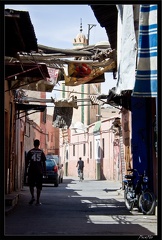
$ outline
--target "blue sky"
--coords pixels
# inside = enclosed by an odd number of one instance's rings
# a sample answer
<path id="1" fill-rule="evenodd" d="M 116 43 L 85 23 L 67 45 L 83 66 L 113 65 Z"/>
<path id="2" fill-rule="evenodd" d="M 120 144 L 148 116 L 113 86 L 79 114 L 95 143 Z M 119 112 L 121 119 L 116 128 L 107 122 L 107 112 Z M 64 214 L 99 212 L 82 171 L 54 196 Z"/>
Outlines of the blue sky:
<path id="1" fill-rule="evenodd" d="M 100 41 L 109 41 L 106 33 L 105 28 L 102 28 L 95 17 L 93 12 L 89 5 L 54 5 L 56 4 L 50 5 L 19 5 L 13 4 L 15 5 L 5 5 L 5 8 L 9 8 L 11 9 L 28 11 L 30 15 L 31 20 L 34 27 L 35 33 L 39 44 L 45 45 L 58 48 L 73 48 L 72 44 L 73 40 L 80 31 L 80 19 L 82 19 L 82 26 L 84 35 L 87 37 L 88 31 L 88 24 L 96 24 L 96 27 L 93 27 L 90 31 L 90 45 L 96 43 Z"/>
<path id="2" fill-rule="evenodd" d="M 14 4 L 12 5 L 6 4 L 5 7 L 6 8 L 17 10 L 28 11 L 30 15 L 31 21 L 33 25 L 37 40 L 37 43 L 40 44 L 56 48 L 69 49 L 73 49 L 73 40 L 77 35 L 80 31 L 80 22 L 82 18 L 82 30 L 83 28 L 82 34 L 83 32 L 87 38 L 88 32 L 88 24 L 95 24 L 97 25 L 90 30 L 90 40 L 89 44 L 91 45 L 101 41 L 108 41 L 108 37 L 106 33 L 105 28 L 102 28 L 98 22 L 90 6 L 86 5 L 79 5 L 81 4 L 72 5 L 68 4 L 68 5 L 48 4 L 40 5 L 42 4 L 32 5 L 33 4 L 25 5 Z M 113 78 L 112 73 L 105 73 L 105 82 L 101 84 L 101 93 L 107 94 L 109 90 L 116 85 L 116 81 Z"/>

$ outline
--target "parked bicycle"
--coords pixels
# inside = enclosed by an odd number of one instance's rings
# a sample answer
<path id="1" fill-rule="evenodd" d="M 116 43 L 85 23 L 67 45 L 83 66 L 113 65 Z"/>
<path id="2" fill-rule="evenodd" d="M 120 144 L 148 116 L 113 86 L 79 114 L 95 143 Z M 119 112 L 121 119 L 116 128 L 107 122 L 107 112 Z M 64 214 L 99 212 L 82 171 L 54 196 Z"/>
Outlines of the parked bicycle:
<path id="1" fill-rule="evenodd" d="M 125 179 L 123 180 L 124 196 L 125 204 L 128 210 L 131 211 L 132 211 L 134 207 L 137 207 L 139 211 L 143 213 L 144 214 L 149 215 L 154 214 L 155 206 L 155 197 L 153 192 L 149 190 L 148 185 L 148 176 L 147 176 L 145 171 L 144 170 L 144 174 L 140 175 L 137 169 L 130 169 L 126 170 L 129 171 L 134 174 L 125 175 Z M 137 172 L 138 178 L 137 182 L 135 185 L 134 182 L 136 177 L 135 172 Z"/>

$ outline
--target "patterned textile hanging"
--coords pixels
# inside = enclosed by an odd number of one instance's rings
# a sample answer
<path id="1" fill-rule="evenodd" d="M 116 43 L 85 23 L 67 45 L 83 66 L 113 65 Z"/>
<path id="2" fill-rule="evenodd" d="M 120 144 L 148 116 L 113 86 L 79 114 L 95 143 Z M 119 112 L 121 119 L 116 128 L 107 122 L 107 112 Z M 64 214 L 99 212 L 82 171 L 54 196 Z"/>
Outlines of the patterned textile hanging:
<path id="1" fill-rule="evenodd" d="M 133 92 L 133 96 L 136 97 L 157 97 L 157 5 L 153 5 L 143 4 L 145 5 L 140 5 L 139 26 L 139 42 L 138 51 L 137 68 L 135 86 Z"/>

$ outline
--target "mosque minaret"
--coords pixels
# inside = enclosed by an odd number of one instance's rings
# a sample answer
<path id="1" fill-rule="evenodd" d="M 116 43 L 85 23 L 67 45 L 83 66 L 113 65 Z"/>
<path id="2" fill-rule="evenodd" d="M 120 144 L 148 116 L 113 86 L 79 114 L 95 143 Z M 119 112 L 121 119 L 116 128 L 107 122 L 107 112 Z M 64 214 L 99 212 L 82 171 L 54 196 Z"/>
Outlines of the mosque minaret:
<path id="1" fill-rule="evenodd" d="M 76 38 L 74 38 L 73 45 L 74 48 L 77 49 L 82 48 L 88 45 L 88 42 L 85 35 L 81 32 L 84 31 L 82 29 L 82 20 L 81 18 L 80 29 L 80 33 L 77 34 Z"/>

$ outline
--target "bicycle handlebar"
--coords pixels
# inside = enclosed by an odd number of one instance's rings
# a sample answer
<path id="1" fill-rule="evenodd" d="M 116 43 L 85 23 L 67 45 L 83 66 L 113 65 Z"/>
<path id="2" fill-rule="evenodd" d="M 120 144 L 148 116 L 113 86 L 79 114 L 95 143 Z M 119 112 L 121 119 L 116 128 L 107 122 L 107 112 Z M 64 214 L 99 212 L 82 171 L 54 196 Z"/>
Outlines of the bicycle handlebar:
<path id="1" fill-rule="evenodd" d="M 137 169 L 127 169 L 127 171 L 133 172 L 137 172 L 138 174 L 138 176 L 144 176 L 140 174 L 139 173 Z M 144 172 L 145 172 L 145 171 L 144 170 Z"/>

